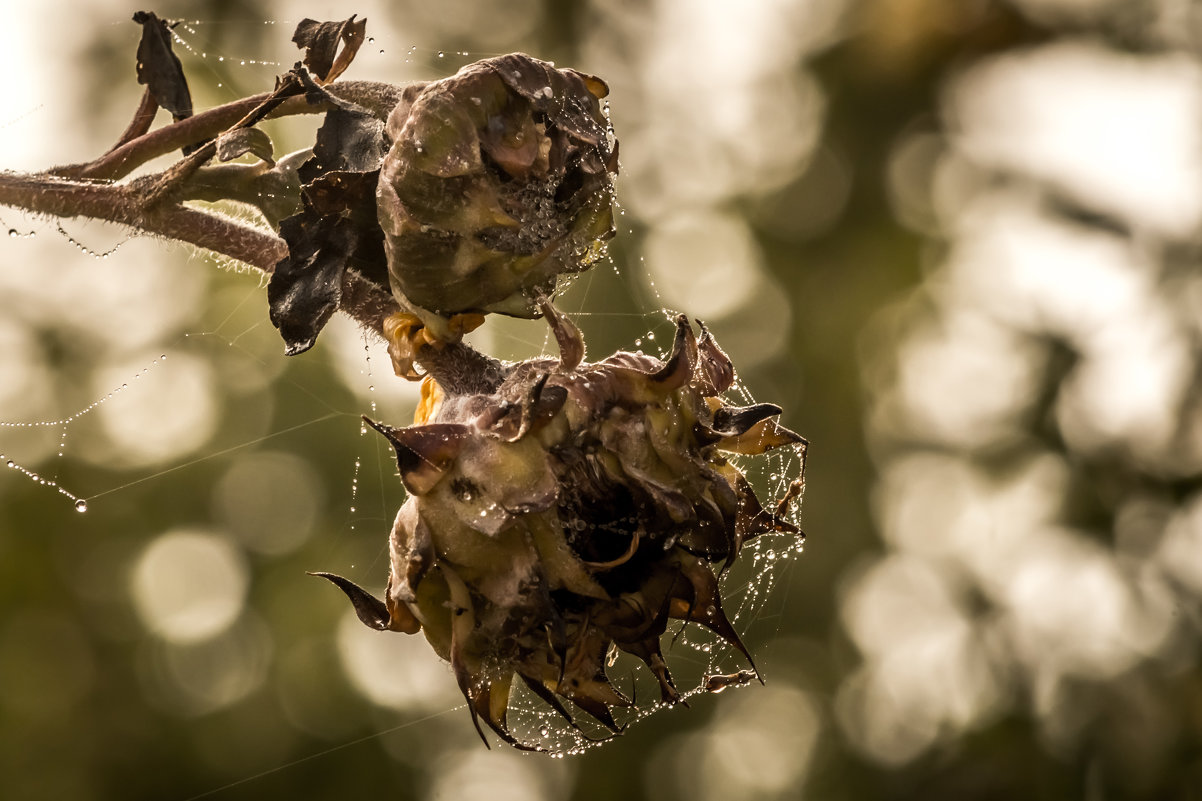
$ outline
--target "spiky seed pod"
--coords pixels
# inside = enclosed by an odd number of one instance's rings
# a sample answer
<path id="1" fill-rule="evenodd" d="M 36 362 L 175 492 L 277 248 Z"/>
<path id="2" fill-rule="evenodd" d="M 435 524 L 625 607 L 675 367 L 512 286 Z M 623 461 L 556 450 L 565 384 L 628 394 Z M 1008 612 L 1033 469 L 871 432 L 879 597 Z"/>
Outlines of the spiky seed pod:
<path id="1" fill-rule="evenodd" d="M 751 659 L 723 610 L 717 575 L 736 560 L 746 540 L 768 530 L 800 533 L 784 519 L 783 505 L 767 511 L 726 453 L 754 454 L 805 441 L 776 423 L 779 407 L 767 404 L 732 409 L 717 398 L 734 380 L 733 366 L 703 326 L 699 343 L 686 317 L 679 316 L 673 348 L 667 361 L 622 351 L 596 363 L 584 363 L 584 345 L 574 325 L 543 305 L 561 348 L 561 360 L 535 359 L 511 366 L 492 392 L 425 398 L 429 422 L 400 429 L 372 422 L 393 444 L 408 495 L 391 533 L 391 573 L 384 602 L 343 579 L 326 575 L 347 593 L 363 621 L 374 628 L 424 633 L 436 652 L 449 661 L 479 729 L 479 720 L 517 748 L 539 748 L 514 738 L 506 724 L 506 710 L 515 677 L 571 722 L 564 700 L 616 732 L 612 709 L 633 703 L 610 683 L 604 667 L 612 646 L 643 659 L 658 681 L 664 702 L 680 699 L 659 643 L 672 618 L 707 627 Z"/>
<path id="2" fill-rule="evenodd" d="M 408 86 L 389 118 L 385 133 L 392 146 L 382 165 L 377 194 L 379 222 L 384 231 L 391 285 L 398 302 L 441 336 L 438 319 L 465 312 L 495 312 L 524 317 L 538 317 L 536 297 L 553 293 L 559 275 L 584 270 L 600 255 L 600 243 L 612 236 L 613 178 L 617 171 L 616 143 L 612 143 L 600 102 L 609 90 L 601 79 L 517 53 L 473 63 L 447 79 Z"/>

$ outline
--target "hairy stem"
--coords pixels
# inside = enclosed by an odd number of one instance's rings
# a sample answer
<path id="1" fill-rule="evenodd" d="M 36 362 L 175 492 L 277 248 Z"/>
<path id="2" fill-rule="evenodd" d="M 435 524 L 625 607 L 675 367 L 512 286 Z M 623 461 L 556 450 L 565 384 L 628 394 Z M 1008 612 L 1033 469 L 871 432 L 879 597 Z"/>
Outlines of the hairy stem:
<path id="1" fill-rule="evenodd" d="M 429 372 L 448 395 L 489 394 L 496 391 L 505 378 L 505 367 L 500 361 L 478 351 L 465 342 L 443 344 L 440 348 L 424 344 L 417 353 L 417 362 Z"/>
<path id="2" fill-rule="evenodd" d="M 0 172 L 0 204 L 57 217 L 86 217 L 126 225 L 139 231 L 194 245 L 237 260 L 271 274 L 277 263 L 288 255 L 288 247 L 283 239 L 271 232 L 250 226 L 221 214 L 178 204 L 159 204 L 147 207 L 142 182 L 155 180 L 153 175 L 132 184 L 113 184 L 65 179 L 55 175 Z M 344 282 L 341 310 L 365 328 L 382 336 L 383 319 L 399 309 L 390 292 L 348 270 Z"/>
<path id="3" fill-rule="evenodd" d="M 0 204 L 58 217 L 87 217 L 127 225 L 140 231 L 191 244 L 232 258 L 269 273 L 288 252 L 286 243 L 272 232 L 250 226 L 223 215 L 177 204 L 166 204 L 147 209 L 137 186 L 108 184 L 71 180 L 54 175 L 2 172 L 0 176 Z"/>

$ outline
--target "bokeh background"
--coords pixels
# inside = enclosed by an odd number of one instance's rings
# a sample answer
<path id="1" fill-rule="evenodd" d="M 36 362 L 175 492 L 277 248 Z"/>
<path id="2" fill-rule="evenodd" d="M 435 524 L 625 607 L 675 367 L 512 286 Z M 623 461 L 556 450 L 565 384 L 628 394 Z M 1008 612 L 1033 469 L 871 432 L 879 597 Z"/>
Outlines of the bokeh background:
<path id="1" fill-rule="evenodd" d="M 1202 799 L 1202 374 L 1202 7 L 1190 0 L 723 0 L 306 3 L 240 1 L 160 4 L 160 16 L 184 19 L 177 46 L 199 109 L 266 89 L 297 57 L 289 38 L 298 19 L 367 16 L 370 37 L 347 76 L 400 82 L 441 76 L 474 59 L 517 49 L 605 77 L 622 150 L 619 233 L 606 263 L 564 296 L 598 356 L 662 330 L 662 307 L 706 319 L 757 399 L 782 404 L 785 424 L 811 439 L 805 553 L 784 570 L 747 637 L 769 682 L 657 715 L 583 757 L 558 760 L 481 747 L 448 671 L 419 639 L 375 634 L 354 621 L 341 597 L 303 571 L 329 569 L 376 587 L 384 582 L 384 536 L 402 494 L 384 444 L 360 432 L 359 413 L 403 423 L 412 412 L 413 389 L 390 376 L 386 358 L 351 326 L 333 325 L 315 351 L 289 360 L 267 319 L 261 281 L 186 248 L 78 220 L 56 224 L 0 208 L 0 245 L 0 453 L 86 501 L 87 509 L 18 468 L 0 472 L 0 790 L 5 799 L 381 798 L 502 799 Z M 10 67 L 0 93 L 0 168 L 30 170 L 92 158 L 117 138 L 141 94 L 132 70 L 139 31 L 120 2 L 6 2 L 0 39 Z M 538 322 L 490 322 L 479 343 L 515 358 L 547 347 Z M 280 151 L 311 142 L 314 120 L 293 120 L 270 129 Z"/>

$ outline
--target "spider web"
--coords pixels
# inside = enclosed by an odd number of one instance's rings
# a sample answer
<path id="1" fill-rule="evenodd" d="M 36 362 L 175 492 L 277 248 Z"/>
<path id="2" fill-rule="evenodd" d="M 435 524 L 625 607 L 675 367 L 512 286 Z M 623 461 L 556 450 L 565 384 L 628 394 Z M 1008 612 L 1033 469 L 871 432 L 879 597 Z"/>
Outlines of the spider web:
<path id="1" fill-rule="evenodd" d="M 402 495 L 386 448 L 358 422 L 360 413 L 400 426 L 409 421 L 416 398 L 413 387 L 393 377 L 382 347 L 351 330 L 324 334 L 325 347 L 300 358 L 331 363 L 333 368 L 311 371 L 336 387 L 306 382 L 306 370 L 285 363 L 276 333 L 266 319 L 261 288 L 252 279 L 211 270 L 212 258 L 194 255 L 184 269 L 201 274 L 209 292 L 229 296 L 198 321 L 174 321 L 148 343 L 120 350 L 124 373 L 99 389 L 87 390 L 71 373 L 89 353 L 75 354 L 75 363 L 40 365 L 53 373 L 49 394 L 59 394 L 51 416 L 21 408 L 0 391 L 0 459 L 11 471 L 0 475 L 0 496 L 11 492 L 14 482 L 34 482 L 46 490 L 38 507 L 50 516 L 59 503 L 93 515 L 173 473 L 231 461 L 238 455 L 332 427 L 355 440 L 353 459 L 343 462 L 330 503 L 345 508 L 343 531 L 316 533 L 328 539 L 327 562 L 314 568 L 339 570 L 371 587 L 386 573 L 386 531 Z M 272 380 L 286 382 L 289 392 L 307 400 L 306 410 L 251 434 L 215 437 L 182 453 L 133 463 L 124 476 L 80 470 L 72 454 L 95 447 L 97 419 L 126 398 L 150 395 L 149 384 L 181 355 L 196 362 L 219 359 L 234 351 Z M 582 328 L 593 360 L 619 349 L 640 349 L 663 358 L 672 341 L 674 313 L 643 274 L 642 262 L 624 248 L 635 235 L 619 216 L 619 235 L 612 252 L 562 293 L 557 304 Z M 53 242 L 60 261 L 78 259 L 76 269 L 89 269 L 102 262 L 112 282 L 123 283 L 122 269 L 167 246 L 110 227 L 29 219 L 5 210 L 0 226 L 11 238 L 0 243 L 30 272 L 51 269 L 34 263 L 46 257 L 46 243 Z M 751 651 L 778 632 L 783 598 L 773 591 L 802 547 L 801 538 L 768 532 L 753 539 L 721 582 L 725 611 Z M 755 680 L 743 655 L 703 627 L 677 623 L 664 635 L 665 655 L 686 702 L 712 691 L 749 684 Z M 578 732 L 522 688 L 511 701 L 509 724 L 518 739 L 547 748 L 556 756 L 581 753 L 605 739 L 603 728 Z M 214 23 L 187 21 L 175 29 L 178 49 L 191 75 L 211 64 L 238 66 L 238 88 L 216 79 L 215 89 L 233 98 L 283 69 L 277 59 L 246 58 L 209 47 L 206 32 Z M 482 351 L 509 360 L 555 355 L 555 342 L 544 323 L 494 317 L 472 339 Z M 804 469 L 804 452 L 787 448 L 737 462 L 767 507 L 784 497 Z M 608 666 L 617 686 L 637 703 L 617 721 L 627 729 L 666 707 L 656 702 L 658 687 L 642 664 L 623 654 Z M 417 70 L 452 72 L 460 65 L 489 54 L 400 45 Z M 355 651 L 344 651 L 343 666 L 353 685 L 364 691 Z M 740 381 L 727 394 L 733 406 L 754 403 L 751 389 Z M 54 305 L 54 292 L 32 289 L 38 281 L 26 274 L 27 298 Z M 442 692 L 442 705 L 429 713 L 436 717 L 465 707 Z M 385 52 L 370 39 L 359 60 Z M 41 250 L 18 255 L 12 248 L 37 242 Z M 376 546 L 347 545 L 353 539 L 377 537 Z M 790 510 L 789 522 L 798 523 L 800 497 Z M 9 537 L 37 529 L 33 519 Z M 455 681 L 447 670 L 441 679 L 453 693 Z M 7 122 L 17 128 L 35 109 Z M 440 661 L 428 648 L 423 658 L 433 665 Z M 262 24 L 287 30 L 289 24 L 270 20 Z M 70 308 L 61 304 L 55 313 L 70 319 Z M 378 694 L 364 692 L 371 700 L 388 705 Z M 412 718 L 413 706 L 394 705 Z M 181 266 L 157 264 L 157 269 L 173 270 Z M 403 726 L 423 724 L 421 715 Z M 721 343 L 721 322 L 713 326 Z"/>

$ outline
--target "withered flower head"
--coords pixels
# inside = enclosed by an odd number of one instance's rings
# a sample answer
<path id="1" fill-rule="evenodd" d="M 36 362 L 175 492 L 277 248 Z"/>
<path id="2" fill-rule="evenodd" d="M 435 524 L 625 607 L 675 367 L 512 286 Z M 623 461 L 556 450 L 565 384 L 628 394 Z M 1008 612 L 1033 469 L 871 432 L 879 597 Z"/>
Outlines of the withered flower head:
<path id="1" fill-rule="evenodd" d="M 382 165 L 377 194 L 379 222 L 384 231 L 391 286 L 400 305 L 437 331 L 439 319 L 466 312 L 495 312 L 524 317 L 538 317 L 537 296 L 552 294 L 560 274 L 583 271 L 599 256 L 601 243 L 612 235 L 613 178 L 617 171 L 616 149 L 599 102 L 609 91 L 600 79 L 517 53 L 473 63 L 447 79 L 408 86 L 389 118 L 385 135 L 392 145 Z"/>
<path id="2" fill-rule="evenodd" d="M 349 595 L 362 621 L 375 628 L 413 633 L 422 629 L 436 652 L 449 661 L 474 717 L 518 748 L 541 749 L 512 735 L 505 720 L 515 678 L 570 722 L 566 701 L 616 733 L 620 729 L 611 710 L 633 704 L 606 676 L 606 655 L 614 647 L 643 659 L 658 681 L 664 703 L 680 698 L 659 644 L 672 618 L 706 627 L 751 659 L 723 610 L 717 577 L 736 560 L 746 540 L 771 529 L 801 535 L 784 517 L 788 503 L 800 490 L 800 479 L 782 503 L 766 510 L 741 472 L 727 458 L 732 453 L 753 455 L 784 446 L 798 446 L 804 461 L 804 439 L 776 424 L 780 408 L 769 404 L 729 408 L 718 398 L 735 380 L 732 364 L 702 325 L 700 342 L 682 314 L 668 360 L 624 352 L 587 364 L 578 330 L 547 303 L 543 308 L 560 344 L 560 359 L 534 359 L 511 366 L 487 392 L 445 394 L 424 423 L 403 428 L 371 423 L 393 443 L 408 495 L 391 533 L 391 574 L 383 603 L 347 580 L 324 573 Z M 706 688 L 719 691 L 726 683 L 715 680 Z"/>

